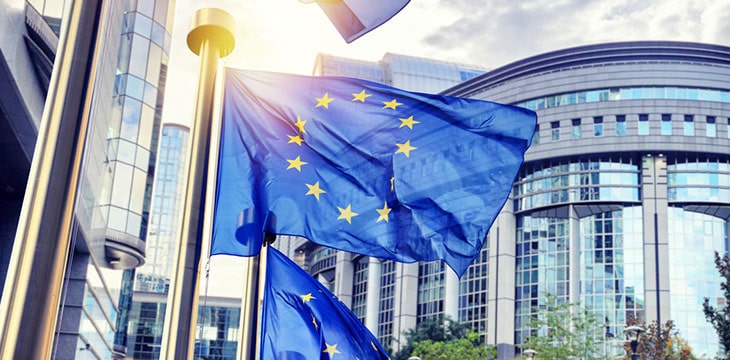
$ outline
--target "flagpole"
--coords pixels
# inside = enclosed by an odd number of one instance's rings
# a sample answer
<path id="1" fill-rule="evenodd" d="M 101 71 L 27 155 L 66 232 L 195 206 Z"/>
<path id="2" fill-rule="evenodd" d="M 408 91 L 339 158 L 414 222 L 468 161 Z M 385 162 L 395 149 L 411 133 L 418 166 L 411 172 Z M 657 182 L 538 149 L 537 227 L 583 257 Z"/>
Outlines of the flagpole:
<path id="1" fill-rule="evenodd" d="M 244 290 L 242 296 L 242 305 L 240 319 L 240 332 L 237 359 L 258 359 L 260 354 L 260 350 L 259 346 L 261 337 L 259 319 L 259 311 L 261 308 L 263 300 L 266 275 L 266 263 L 268 248 L 276 239 L 276 234 L 265 233 L 264 238 L 263 245 L 258 255 L 245 258 L 247 275 Z"/>
<path id="2" fill-rule="evenodd" d="M 0 305 L 0 359 L 47 359 L 51 357 L 66 266 L 72 242 L 73 215 L 83 151 L 89 119 L 88 114 L 95 75 L 103 6 L 104 2 L 93 0 L 78 0 L 66 2 L 60 39 L 42 119 L 40 124 L 26 190 Z"/>
<path id="3" fill-rule="evenodd" d="M 206 173 L 209 168 L 209 157 L 211 141 L 210 131 L 214 106 L 215 82 L 219 59 L 230 54 L 235 46 L 234 32 L 235 22 L 232 16 L 223 10 L 212 8 L 199 9 L 194 15 L 190 31 L 186 37 L 189 49 L 201 58 L 198 87 L 191 136 L 190 162 L 188 169 L 187 183 L 182 214 L 182 229 L 178 241 L 175 260 L 175 267 L 168 296 L 163 334 L 161 359 L 175 360 L 192 358 L 195 339 L 195 324 L 197 317 L 201 262 L 204 196 Z"/>

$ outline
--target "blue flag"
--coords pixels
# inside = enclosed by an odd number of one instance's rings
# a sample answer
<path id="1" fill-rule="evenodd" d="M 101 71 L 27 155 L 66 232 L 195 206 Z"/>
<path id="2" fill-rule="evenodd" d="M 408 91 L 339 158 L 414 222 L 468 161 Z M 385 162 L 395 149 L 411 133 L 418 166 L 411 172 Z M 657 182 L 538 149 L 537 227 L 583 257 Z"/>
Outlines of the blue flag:
<path id="1" fill-rule="evenodd" d="M 443 260 L 459 274 L 463 273 L 480 250 L 488 230 L 507 198 L 534 131 L 537 116 L 532 111 L 485 101 L 409 92 L 377 83 L 342 77 L 313 77 L 226 69 L 212 254 L 253 255 L 259 251 L 264 233 L 302 236 L 316 243 L 351 252 L 403 262 Z"/>
<path id="2" fill-rule="evenodd" d="M 373 335 L 346 306 L 335 297 L 331 292 L 276 249 L 269 248 L 267 259 L 265 291 L 262 309 L 261 359 L 294 359 L 298 360 L 313 359 L 389 359 L 388 355 Z"/>
<path id="3" fill-rule="evenodd" d="M 318 4 L 348 44 L 386 22 L 395 15 L 407 5 L 410 0 L 316 0 Z"/>

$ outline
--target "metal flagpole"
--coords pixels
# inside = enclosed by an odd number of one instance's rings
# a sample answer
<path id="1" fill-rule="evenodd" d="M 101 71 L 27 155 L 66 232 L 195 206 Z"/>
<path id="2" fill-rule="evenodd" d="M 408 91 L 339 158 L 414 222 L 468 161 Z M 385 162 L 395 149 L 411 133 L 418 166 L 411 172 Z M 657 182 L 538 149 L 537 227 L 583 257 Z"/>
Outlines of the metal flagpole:
<path id="1" fill-rule="evenodd" d="M 89 119 L 89 109 L 94 82 L 104 2 L 95 0 L 75 0 L 66 3 L 59 45 L 36 145 L 6 280 L 0 304 L 0 359 L 46 359 L 51 358 L 65 270 L 72 239 L 73 213 L 83 150 Z"/>
<path id="2" fill-rule="evenodd" d="M 232 16 L 223 10 L 211 8 L 197 10 L 193 17 L 191 29 L 187 37 L 188 48 L 201 58 L 198 88 L 191 137 L 191 148 L 183 212 L 182 229 L 177 246 L 175 267 L 168 296 L 163 334 L 161 359 L 179 360 L 192 358 L 193 353 L 200 278 L 203 220 L 204 189 L 210 149 L 210 131 L 214 106 L 215 82 L 219 59 L 230 54 L 235 46 L 234 32 L 235 22 Z"/>
<path id="3" fill-rule="evenodd" d="M 259 313 L 263 300 L 266 275 L 266 263 L 268 248 L 276 239 L 276 234 L 265 233 L 263 245 L 258 255 L 245 258 L 246 264 L 246 272 L 247 276 L 242 297 L 242 305 L 240 317 L 240 332 L 237 359 L 258 359 L 260 354 L 259 344 L 261 336 L 259 322 L 260 318 Z"/>

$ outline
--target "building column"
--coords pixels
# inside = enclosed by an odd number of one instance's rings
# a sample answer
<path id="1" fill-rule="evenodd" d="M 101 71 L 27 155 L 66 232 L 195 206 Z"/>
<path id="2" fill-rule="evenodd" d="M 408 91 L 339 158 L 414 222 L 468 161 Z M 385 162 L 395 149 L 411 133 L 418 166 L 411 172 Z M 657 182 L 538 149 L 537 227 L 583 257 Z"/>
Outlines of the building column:
<path id="1" fill-rule="evenodd" d="M 412 263 L 408 264 L 402 263 L 396 263 L 396 269 L 394 314 L 393 325 L 393 350 L 397 351 L 406 344 L 406 339 L 403 332 L 409 329 L 415 329 L 417 322 L 418 286 L 418 271 L 419 267 L 418 263 Z"/>
<path id="2" fill-rule="evenodd" d="M 446 266 L 444 272 L 444 315 L 455 321 L 459 321 L 458 313 L 459 307 L 459 279 L 455 272 L 450 267 Z"/>
<path id="3" fill-rule="evenodd" d="M 377 334 L 379 315 L 380 296 L 382 265 L 380 259 L 369 257 L 367 288 L 366 309 L 365 326 L 375 334 Z"/>
<path id="4" fill-rule="evenodd" d="M 352 296 L 353 286 L 354 266 L 352 260 L 351 261 L 352 254 L 342 251 L 338 251 L 336 255 L 336 262 L 334 283 L 334 288 L 333 292 L 349 309 L 352 305 Z"/>
<path id="5" fill-rule="evenodd" d="M 496 346 L 498 351 L 498 359 L 513 359 L 515 352 L 514 342 L 515 320 L 515 288 L 516 218 L 512 210 L 513 199 L 509 198 L 490 230 L 487 238 L 489 249 L 489 276 L 487 341 L 488 345 Z"/>
<path id="6" fill-rule="evenodd" d="M 570 278 L 568 283 L 570 292 L 569 297 L 569 302 L 574 304 L 581 303 L 581 289 L 580 285 L 581 275 L 581 269 L 584 265 L 582 263 L 580 258 L 582 246 L 581 242 L 580 223 L 580 219 L 576 213 L 574 205 L 570 204 L 568 211 L 568 220 L 569 232 L 568 239 L 570 248 L 569 249 L 569 274 Z M 579 311 L 578 307 L 573 307 L 573 311 Z"/>
<path id="7" fill-rule="evenodd" d="M 644 257 L 644 269 L 646 306 L 645 313 L 647 323 L 656 320 L 662 324 L 670 319 L 669 276 L 668 251 L 668 222 L 667 211 L 668 207 L 667 194 L 667 167 L 666 158 L 660 155 L 646 154 L 642 160 L 642 188 Z"/>

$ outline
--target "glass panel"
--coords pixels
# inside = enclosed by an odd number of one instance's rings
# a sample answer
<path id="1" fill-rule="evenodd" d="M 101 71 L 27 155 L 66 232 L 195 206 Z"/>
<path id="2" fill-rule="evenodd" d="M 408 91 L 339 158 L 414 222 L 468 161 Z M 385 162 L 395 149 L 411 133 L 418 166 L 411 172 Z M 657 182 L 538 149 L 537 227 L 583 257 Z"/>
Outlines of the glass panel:
<path id="1" fill-rule="evenodd" d="M 116 159 L 127 164 L 135 164 L 135 153 L 136 147 L 134 144 L 124 140 L 119 140 L 118 143 L 119 146 L 118 151 L 118 155 Z"/>
<path id="2" fill-rule="evenodd" d="M 139 100 L 143 100 L 144 88 L 145 84 L 143 80 L 134 76 L 124 76 L 123 78 L 126 82 L 124 86 L 125 90 L 124 89 L 124 94 L 125 94 Z"/>
<path id="3" fill-rule="evenodd" d="M 152 41 L 154 43 L 161 47 L 161 48 L 164 47 L 165 31 L 165 30 L 161 25 L 156 22 L 152 23 L 152 28 L 150 38 Z"/>
<path id="4" fill-rule="evenodd" d="M 145 192 L 145 188 L 147 177 L 147 172 L 136 168 L 134 170 L 134 176 L 131 191 L 131 197 L 129 209 L 134 212 L 141 214 L 142 212 Z"/>
<path id="5" fill-rule="evenodd" d="M 153 17 L 154 13 L 155 4 L 155 0 L 140 0 L 137 4 L 137 11 L 151 18 Z"/>
<path id="6" fill-rule="evenodd" d="M 162 49 L 158 46 L 152 43 L 149 50 L 149 58 L 147 68 L 147 72 L 145 80 L 157 88 L 160 76 Z"/>
<path id="7" fill-rule="evenodd" d="M 111 199 L 112 204 L 126 209 L 129 205 L 129 199 L 131 190 L 133 170 L 133 166 L 122 163 L 117 163 L 115 167 L 115 172 L 113 180 L 113 187 Z"/>
<path id="8" fill-rule="evenodd" d="M 138 144 L 144 148 L 150 150 L 152 134 L 153 130 L 154 116 L 154 108 L 146 105 L 142 105 L 142 111 L 139 123 L 139 129 Z"/>
<path id="9" fill-rule="evenodd" d="M 116 207 L 112 206 L 109 211 L 109 218 L 108 227 L 115 230 L 119 231 L 126 232 L 127 215 L 127 211 L 121 209 Z"/>
<path id="10" fill-rule="evenodd" d="M 706 126 L 706 136 L 709 137 L 716 137 L 716 124 L 712 123 L 707 123 Z"/>
<path id="11" fill-rule="evenodd" d="M 153 107 L 157 106 L 156 105 L 157 96 L 158 92 L 157 93 L 157 88 L 150 84 L 145 82 L 144 98 L 144 102 L 149 105 Z"/>
<path id="12" fill-rule="evenodd" d="M 146 38 L 150 37 L 152 26 L 152 20 L 149 18 L 140 14 L 136 14 L 134 27 L 135 33 L 136 33 Z M 145 1 L 150 1 L 148 0 L 142 0 Z"/>
<path id="13" fill-rule="evenodd" d="M 138 238 L 140 237 L 141 221 L 141 215 L 129 212 L 125 232 Z"/>
<path id="14" fill-rule="evenodd" d="M 136 143 L 142 104 L 138 101 L 131 98 L 126 98 L 125 102 L 120 130 L 120 137 Z"/>
<path id="15" fill-rule="evenodd" d="M 146 68 L 148 57 L 148 50 L 150 41 L 138 35 L 133 35 L 129 64 L 129 72 L 141 79 L 146 77 Z"/>

